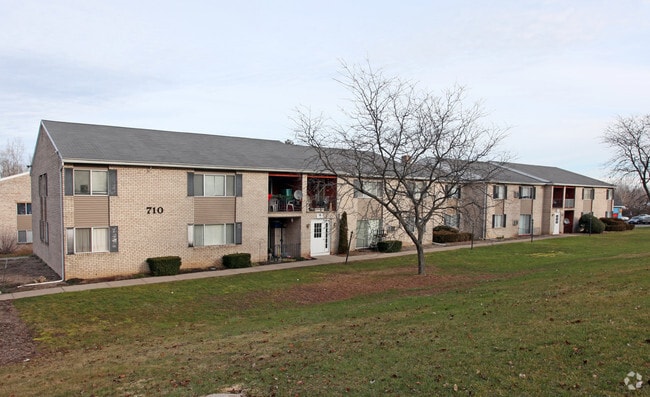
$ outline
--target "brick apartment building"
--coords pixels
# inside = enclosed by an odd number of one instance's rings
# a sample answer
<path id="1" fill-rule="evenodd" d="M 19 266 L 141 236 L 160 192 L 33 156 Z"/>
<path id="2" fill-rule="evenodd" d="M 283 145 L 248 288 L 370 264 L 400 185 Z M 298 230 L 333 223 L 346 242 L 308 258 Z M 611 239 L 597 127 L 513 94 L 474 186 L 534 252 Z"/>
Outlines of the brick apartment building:
<path id="1" fill-rule="evenodd" d="M 249 252 L 254 262 L 333 254 L 337 243 L 337 222 L 342 211 L 347 212 L 349 229 L 354 231 L 353 249 L 370 247 L 378 236 L 410 242 L 405 234 L 374 202 L 343 184 L 333 176 L 319 173 L 310 161 L 313 153 L 306 147 L 269 140 L 47 121 L 41 122 L 31 170 L 34 242 L 33 251 L 63 278 L 89 278 L 148 272 L 146 258 L 176 254 L 182 258 L 183 268 L 204 268 L 220 264 L 223 254 Z M 475 199 L 482 204 L 480 213 L 470 222 L 459 214 L 442 214 L 426 228 L 430 231 L 438 222 L 473 230 L 478 238 L 509 238 L 523 235 L 573 233 L 581 213 L 592 212 L 597 216 L 610 216 L 613 206 L 612 185 L 558 168 L 518 164 L 504 165 L 484 196 Z"/>
<path id="2" fill-rule="evenodd" d="M 3 237 L 14 238 L 18 244 L 27 244 L 32 243 L 32 217 L 31 194 L 31 178 L 27 172 L 0 179 L 0 233 Z"/>

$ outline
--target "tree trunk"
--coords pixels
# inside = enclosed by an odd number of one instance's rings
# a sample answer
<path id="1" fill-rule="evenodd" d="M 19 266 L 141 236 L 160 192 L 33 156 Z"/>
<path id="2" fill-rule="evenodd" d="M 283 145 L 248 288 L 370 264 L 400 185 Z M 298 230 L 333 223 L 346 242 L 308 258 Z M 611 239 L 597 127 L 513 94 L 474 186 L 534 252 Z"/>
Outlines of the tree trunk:
<path id="1" fill-rule="evenodd" d="M 425 275 L 425 259 L 424 248 L 422 243 L 417 243 L 416 246 L 418 261 L 418 275 Z"/>

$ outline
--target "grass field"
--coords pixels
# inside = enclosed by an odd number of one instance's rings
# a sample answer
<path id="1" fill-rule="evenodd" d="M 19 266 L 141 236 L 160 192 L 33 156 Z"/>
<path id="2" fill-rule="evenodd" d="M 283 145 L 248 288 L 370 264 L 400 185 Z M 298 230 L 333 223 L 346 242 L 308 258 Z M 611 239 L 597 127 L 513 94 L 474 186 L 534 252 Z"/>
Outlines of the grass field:
<path id="1" fill-rule="evenodd" d="M 39 340 L 41 355 L 25 363 L 0 367 L 0 395 L 125 396 L 200 396 L 212 393 L 244 390 L 247 396 L 408 396 L 461 395 L 484 396 L 584 396 L 650 395 L 650 228 L 627 232 L 542 240 L 428 254 L 428 276 L 417 276 L 414 256 L 382 260 L 116 289 L 96 290 L 17 300 L 14 304 Z M 629 371 L 641 372 L 645 384 L 641 390 L 629 391 L 622 382 Z M 379 286 L 395 281 L 395 288 L 351 288 L 345 280 L 356 280 L 351 286 Z"/>

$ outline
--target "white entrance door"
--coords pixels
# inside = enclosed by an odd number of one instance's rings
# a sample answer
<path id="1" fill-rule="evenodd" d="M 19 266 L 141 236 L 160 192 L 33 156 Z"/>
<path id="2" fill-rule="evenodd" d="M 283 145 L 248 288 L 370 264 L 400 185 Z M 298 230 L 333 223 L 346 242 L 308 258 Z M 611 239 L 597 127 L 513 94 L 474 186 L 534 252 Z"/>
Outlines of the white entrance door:
<path id="1" fill-rule="evenodd" d="M 555 235 L 559 234 L 560 232 L 560 214 L 561 213 L 557 212 L 553 215 L 553 230 L 552 234 Z"/>
<path id="2" fill-rule="evenodd" d="M 330 225 L 328 220 L 317 219 L 311 221 L 311 237 L 310 250 L 312 256 L 326 255 L 330 255 L 330 234 L 329 225 Z"/>

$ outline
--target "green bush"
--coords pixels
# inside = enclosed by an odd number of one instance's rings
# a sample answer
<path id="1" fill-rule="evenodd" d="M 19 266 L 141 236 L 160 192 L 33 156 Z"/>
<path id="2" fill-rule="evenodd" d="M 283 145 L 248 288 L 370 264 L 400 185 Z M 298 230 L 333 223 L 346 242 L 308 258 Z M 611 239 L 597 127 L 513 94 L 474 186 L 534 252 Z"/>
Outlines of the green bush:
<path id="1" fill-rule="evenodd" d="M 461 232 L 455 231 L 442 231 L 438 231 L 433 233 L 433 243 L 448 243 L 470 241 L 472 238 L 472 233 Z"/>
<path id="2" fill-rule="evenodd" d="M 247 253 L 237 253 L 233 254 L 223 255 L 222 262 L 223 266 L 230 269 L 239 268 L 252 267 L 251 258 L 251 254 Z"/>
<path id="3" fill-rule="evenodd" d="M 148 265 L 153 276 L 158 276 L 175 275 L 179 273 L 181 264 L 181 258 L 177 256 L 168 256 L 164 257 L 157 257 L 145 259 Z"/>
<path id="4" fill-rule="evenodd" d="M 387 240 L 385 241 L 381 241 L 377 243 L 377 247 L 378 251 L 384 253 L 397 252 L 401 251 L 402 246 L 402 242 L 397 240 Z"/>
<path id="5" fill-rule="evenodd" d="M 450 226 L 444 225 L 438 225 L 433 228 L 433 232 L 449 232 L 458 233 L 458 229 L 455 228 Z"/>
<path id="6" fill-rule="evenodd" d="M 605 223 L 604 223 L 596 217 L 589 213 L 581 216 L 579 220 L 579 226 L 580 230 L 584 233 L 590 233 L 599 234 L 605 231 L 606 227 Z"/>
<path id="7" fill-rule="evenodd" d="M 635 226 L 627 224 L 625 221 L 615 218 L 599 218 L 606 226 L 605 231 L 623 231 L 630 230 Z"/>

